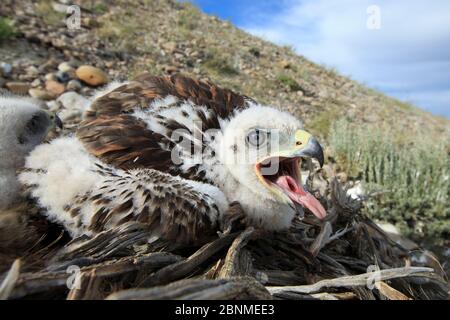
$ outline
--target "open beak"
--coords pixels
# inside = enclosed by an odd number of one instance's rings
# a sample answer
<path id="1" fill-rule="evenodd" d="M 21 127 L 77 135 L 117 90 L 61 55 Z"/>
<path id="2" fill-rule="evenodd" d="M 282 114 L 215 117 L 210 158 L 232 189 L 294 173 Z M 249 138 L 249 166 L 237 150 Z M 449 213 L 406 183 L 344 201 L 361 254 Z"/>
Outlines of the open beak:
<path id="1" fill-rule="evenodd" d="M 295 138 L 292 144 L 288 148 L 266 158 L 262 161 L 257 163 L 255 169 L 257 176 L 270 190 L 279 195 L 282 199 L 287 200 L 297 211 L 301 208 L 307 209 L 320 219 L 326 218 L 326 211 L 317 199 L 303 188 L 302 183 L 300 167 L 302 158 L 313 158 L 317 160 L 322 168 L 324 161 L 323 149 L 315 138 L 307 132 L 299 129 L 295 134 Z"/>

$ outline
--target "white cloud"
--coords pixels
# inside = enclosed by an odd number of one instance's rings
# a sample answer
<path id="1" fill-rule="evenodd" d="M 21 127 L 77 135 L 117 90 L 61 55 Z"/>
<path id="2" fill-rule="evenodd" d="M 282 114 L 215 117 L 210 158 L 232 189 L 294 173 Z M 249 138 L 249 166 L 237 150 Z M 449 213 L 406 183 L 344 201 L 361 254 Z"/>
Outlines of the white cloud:
<path id="1" fill-rule="evenodd" d="M 339 1 L 325 0 L 286 0 L 284 11 L 276 13 L 259 14 L 249 18 L 243 28 L 252 33 L 261 36 L 277 43 L 293 45 L 299 53 L 316 62 L 336 67 L 343 73 L 394 96 L 408 100 L 428 110 L 450 117 L 450 33 L 450 1 L 444 0 L 427 1 L 387 0 L 372 1 L 350 0 Z M 369 16 L 366 11 L 370 5 L 377 5 L 381 11 L 381 28 L 377 30 L 368 30 L 366 23 Z"/>

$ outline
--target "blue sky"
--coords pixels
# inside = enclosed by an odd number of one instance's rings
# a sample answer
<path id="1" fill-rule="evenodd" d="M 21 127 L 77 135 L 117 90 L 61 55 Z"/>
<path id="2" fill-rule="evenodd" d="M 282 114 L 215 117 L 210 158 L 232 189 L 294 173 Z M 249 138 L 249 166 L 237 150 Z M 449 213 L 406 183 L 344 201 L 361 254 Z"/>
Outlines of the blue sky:
<path id="1" fill-rule="evenodd" d="M 276 43 L 291 45 L 300 54 L 315 62 L 336 68 L 339 72 L 387 94 L 412 103 L 435 114 L 450 117 L 450 1 L 446 0 L 416 1 L 412 0 L 375 0 L 371 1 L 361 0 L 240 0 L 221 1 L 217 0 L 191 0 L 205 12 L 229 20 L 242 29 Z M 376 29 L 367 27 L 368 20 L 375 22 Z"/>

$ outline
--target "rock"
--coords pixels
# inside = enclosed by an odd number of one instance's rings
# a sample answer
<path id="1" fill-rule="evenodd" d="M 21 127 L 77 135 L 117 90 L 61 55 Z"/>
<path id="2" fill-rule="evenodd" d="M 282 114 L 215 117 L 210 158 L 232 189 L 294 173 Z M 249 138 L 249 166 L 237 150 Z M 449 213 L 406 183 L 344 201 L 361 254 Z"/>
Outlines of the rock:
<path id="1" fill-rule="evenodd" d="M 80 91 L 80 93 L 84 96 L 91 96 L 93 94 L 93 90 L 89 87 L 84 86 Z"/>
<path id="2" fill-rule="evenodd" d="M 74 80 L 70 80 L 67 84 L 66 89 L 68 90 L 77 91 L 81 89 L 82 87 L 82 85 L 80 81 L 75 79 Z"/>
<path id="3" fill-rule="evenodd" d="M 290 62 L 286 60 L 283 60 L 278 63 L 279 67 L 280 67 L 284 69 L 289 69 L 291 66 Z"/>
<path id="4" fill-rule="evenodd" d="M 105 64 L 105 66 L 109 69 L 113 68 L 115 64 L 115 62 L 113 61 L 106 61 Z"/>
<path id="5" fill-rule="evenodd" d="M 174 42 L 170 41 L 170 42 L 163 43 L 162 46 L 163 48 L 171 53 L 173 53 L 177 48 L 177 44 Z"/>
<path id="6" fill-rule="evenodd" d="M 98 86 L 107 83 L 108 81 L 107 75 L 100 69 L 92 66 L 84 65 L 79 67 L 76 71 L 76 75 L 79 79 L 88 84 L 92 86 Z"/>
<path id="7" fill-rule="evenodd" d="M 39 65 L 38 69 L 40 73 L 44 73 L 49 71 L 50 70 L 54 69 L 57 63 L 57 61 L 53 58 L 51 58 L 44 63 L 40 65 Z"/>
<path id="8" fill-rule="evenodd" d="M 51 80 L 56 81 L 57 79 L 56 75 L 53 73 L 47 73 L 45 76 L 45 80 Z"/>
<path id="9" fill-rule="evenodd" d="M 89 17 L 84 17 L 81 22 L 83 26 L 91 28 L 94 28 L 100 26 L 99 22 L 96 20 Z"/>
<path id="10" fill-rule="evenodd" d="M 10 75 L 12 71 L 12 65 L 8 63 L 4 62 L 0 62 L 0 75 L 2 75 L 6 77 Z"/>
<path id="11" fill-rule="evenodd" d="M 72 79 L 76 77 L 75 71 L 73 70 L 69 70 L 65 72 L 59 71 L 56 73 L 56 77 L 58 81 L 62 83 L 66 83 Z"/>
<path id="12" fill-rule="evenodd" d="M 400 231 L 397 228 L 397 227 L 390 223 L 382 222 L 377 223 L 377 225 L 387 234 L 390 239 L 400 245 L 406 249 L 411 251 L 419 248 L 419 247 L 416 243 L 409 239 L 401 235 Z"/>
<path id="13" fill-rule="evenodd" d="M 177 60 L 182 60 L 184 57 L 184 55 L 180 53 L 174 53 L 174 58 Z"/>
<path id="14" fill-rule="evenodd" d="M 36 88 L 36 87 L 40 87 L 42 85 L 42 81 L 38 78 L 34 80 L 31 83 L 31 87 Z"/>
<path id="15" fill-rule="evenodd" d="M 253 47 L 249 49 L 249 52 L 253 55 L 258 58 L 261 56 L 261 53 L 259 49 L 254 47 Z"/>
<path id="16" fill-rule="evenodd" d="M 51 92 L 48 91 L 43 89 L 31 88 L 28 92 L 31 97 L 42 100 L 51 100 L 55 98 L 57 96 Z"/>
<path id="17" fill-rule="evenodd" d="M 56 112 L 59 111 L 60 107 L 60 105 L 56 100 L 52 100 L 47 102 L 46 103 L 46 109 L 52 112 Z"/>
<path id="18" fill-rule="evenodd" d="M 89 105 L 90 101 L 84 97 L 77 93 L 72 91 L 68 91 L 61 95 L 57 100 L 63 107 L 63 110 L 59 114 L 59 116 L 63 122 L 72 120 L 80 117 L 84 111 Z"/>
<path id="19" fill-rule="evenodd" d="M 28 90 L 29 90 L 30 86 L 28 83 L 22 82 L 7 82 L 5 85 L 7 89 L 13 93 L 18 94 L 24 95 L 27 94 Z"/>
<path id="20" fill-rule="evenodd" d="M 45 83 L 45 89 L 50 92 L 57 96 L 61 94 L 65 91 L 65 87 L 64 84 L 61 83 L 53 80 L 47 80 Z"/>
<path id="21" fill-rule="evenodd" d="M 53 2 L 52 5 L 53 10 L 54 10 L 61 13 L 67 13 L 67 9 L 69 8 L 69 5 L 64 4 L 56 2 Z"/>
<path id="22" fill-rule="evenodd" d="M 179 70 L 179 68 L 175 66 L 164 66 L 163 69 L 165 72 L 169 73 L 169 74 L 178 72 Z"/>
<path id="23" fill-rule="evenodd" d="M 39 75 L 39 71 L 38 68 L 32 65 L 28 67 L 25 70 L 26 74 L 29 76 L 35 77 Z"/>
<path id="24" fill-rule="evenodd" d="M 62 72 L 67 72 L 71 70 L 75 70 L 73 66 L 68 62 L 63 62 L 58 65 L 58 70 Z"/>

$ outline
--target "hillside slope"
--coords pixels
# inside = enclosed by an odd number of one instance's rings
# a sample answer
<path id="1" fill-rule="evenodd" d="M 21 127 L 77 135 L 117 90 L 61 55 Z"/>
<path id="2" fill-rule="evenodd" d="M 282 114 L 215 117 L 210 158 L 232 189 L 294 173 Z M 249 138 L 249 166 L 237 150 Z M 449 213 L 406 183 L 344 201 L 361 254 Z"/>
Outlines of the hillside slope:
<path id="1" fill-rule="evenodd" d="M 305 120 L 307 127 L 325 137 L 332 121 L 343 114 L 360 124 L 386 123 L 400 131 L 411 133 L 417 131 L 440 135 L 448 134 L 449 120 L 433 116 L 410 105 L 388 97 L 322 66 L 315 64 L 296 54 L 290 48 L 278 46 L 248 34 L 225 21 L 203 14 L 191 5 L 170 0 L 114 1 L 81 1 L 83 24 L 83 30 L 68 30 L 62 21 L 63 13 L 54 12 L 51 1 L 41 0 L 36 2 L 7 1 L 3 5 L 4 16 L 17 11 L 18 30 L 25 32 L 28 37 L 46 40 L 54 47 L 61 49 L 71 58 L 90 59 L 103 68 L 108 61 L 116 67 L 116 60 L 124 61 L 126 74 L 117 70 L 115 75 L 125 78 L 146 70 L 159 74 L 178 71 L 208 79 L 251 96 L 264 103 L 270 104 L 289 110 Z M 71 45 L 76 52 L 82 49 L 85 54 L 70 53 Z M 51 40 L 44 37 L 54 37 L 57 41 Z"/>

